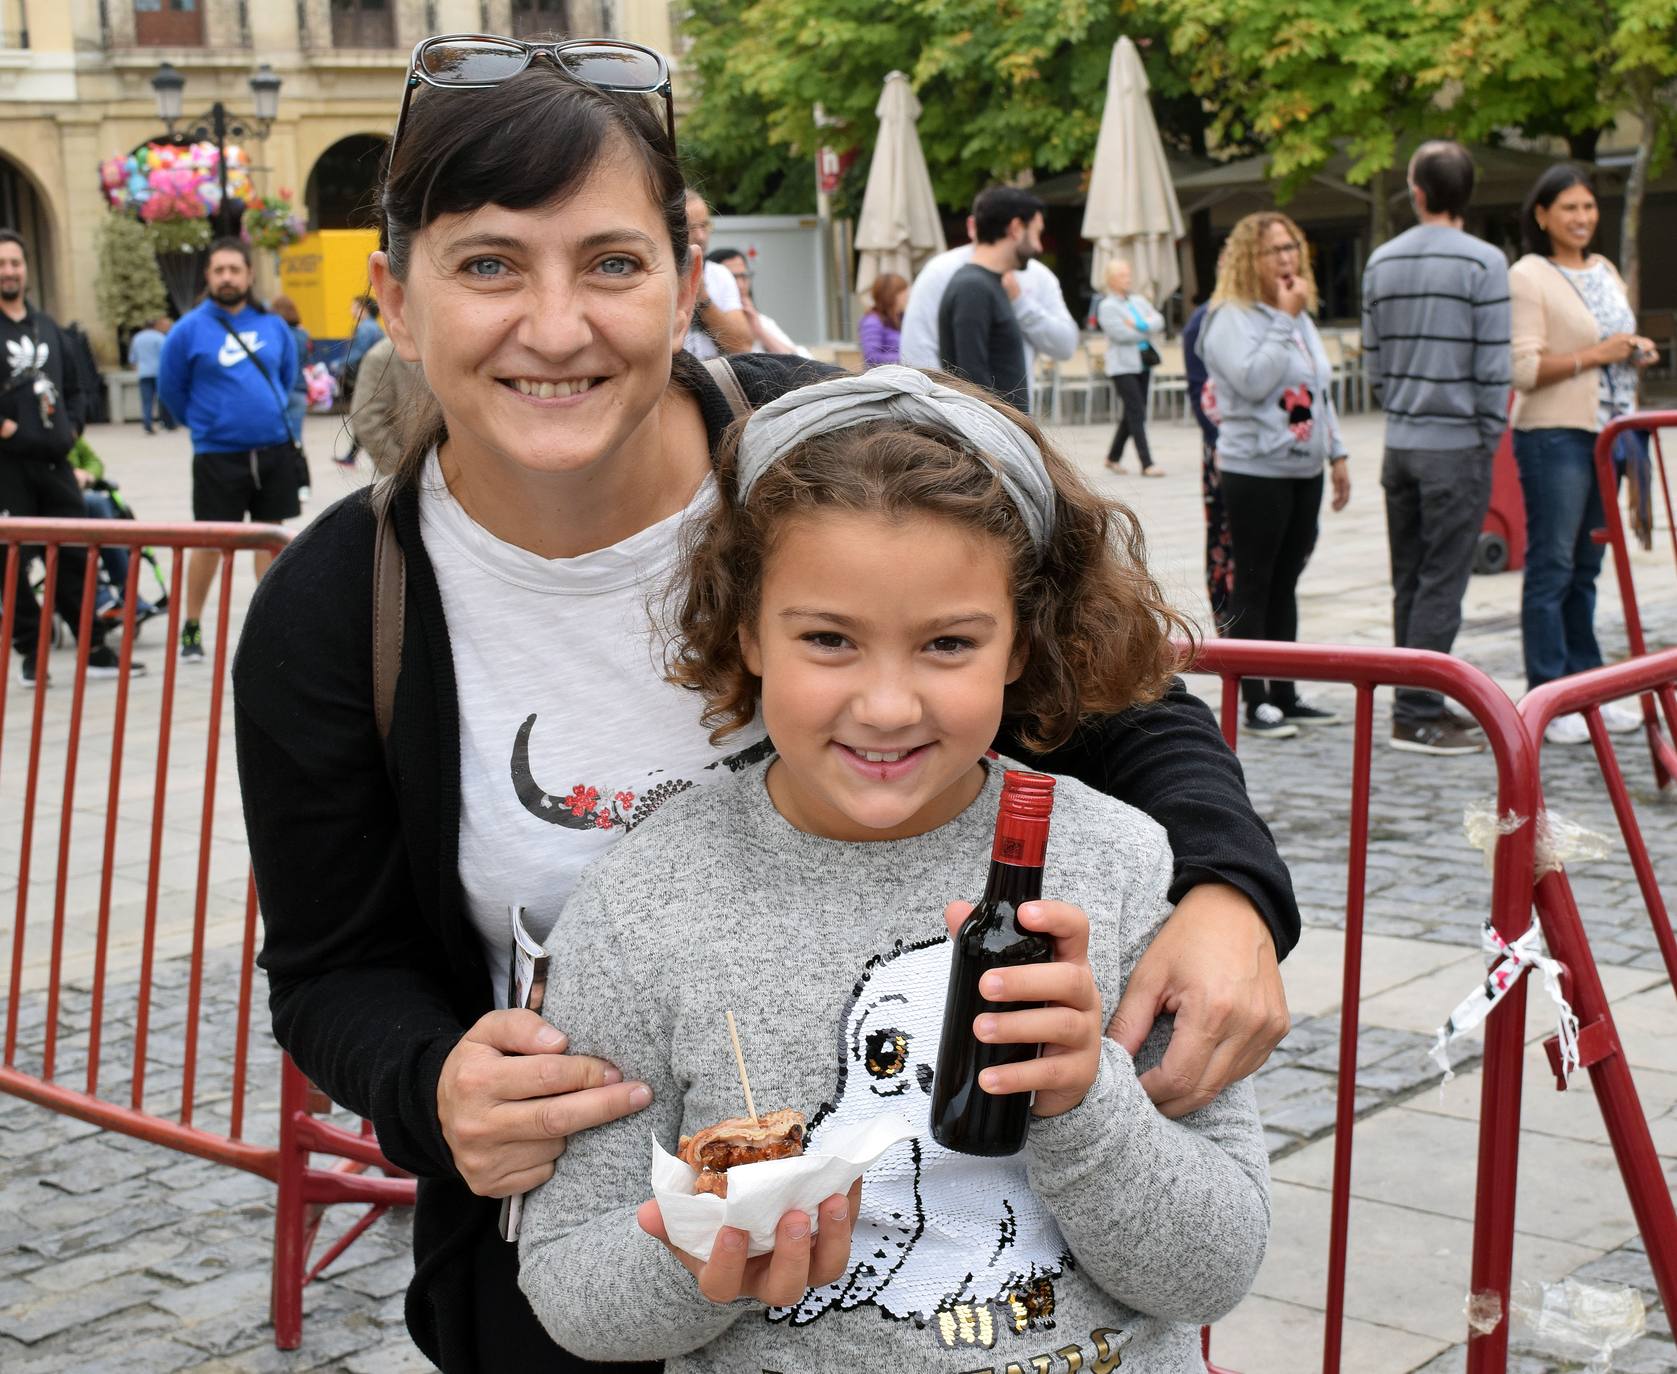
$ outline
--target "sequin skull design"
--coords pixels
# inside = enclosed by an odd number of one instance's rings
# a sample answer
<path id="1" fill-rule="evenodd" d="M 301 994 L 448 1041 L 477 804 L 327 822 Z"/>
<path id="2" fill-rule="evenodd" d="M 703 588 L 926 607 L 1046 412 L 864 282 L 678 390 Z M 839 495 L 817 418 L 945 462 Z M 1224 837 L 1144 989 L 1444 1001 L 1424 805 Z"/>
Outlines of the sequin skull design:
<path id="1" fill-rule="evenodd" d="M 944 937 L 896 948 L 869 961 L 844 1013 L 836 1100 L 816 1113 L 809 1130 L 809 1150 L 818 1154 L 823 1129 L 884 1118 L 912 1125 L 919 1133 L 891 1148 L 865 1175 L 849 1271 L 832 1285 L 809 1291 L 796 1306 L 771 1310 L 770 1320 L 806 1324 L 830 1309 L 875 1305 L 892 1318 L 933 1326 L 944 1345 L 991 1345 L 997 1333 L 1052 1326 L 1053 1279 L 1073 1264 L 1058 1224 L 1028 1188 L 1024 1156 L 983 1158 L 946 1151 L 929 1134 L 929 1107 L 951 958 L 950 940 Z"/>

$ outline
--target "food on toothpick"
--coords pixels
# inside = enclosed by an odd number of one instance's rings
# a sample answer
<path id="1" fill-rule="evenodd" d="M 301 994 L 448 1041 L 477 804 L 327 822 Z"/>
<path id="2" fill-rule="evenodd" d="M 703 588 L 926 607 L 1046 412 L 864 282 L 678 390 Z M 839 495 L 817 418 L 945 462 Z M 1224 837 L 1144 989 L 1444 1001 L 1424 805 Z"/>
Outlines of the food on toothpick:
<path id="1" fill-rule="evenodd" d="M 732 1118 L 679 1140 L 677 1156 L 698 1173 L 693 1192 L 727 1197 L 726 1171 L 736 1165 L 797 1157 L 803 1154 L 805 1123 L 804 1114 L 788 1108 L 763 1114 L 760 1118 Z"/>

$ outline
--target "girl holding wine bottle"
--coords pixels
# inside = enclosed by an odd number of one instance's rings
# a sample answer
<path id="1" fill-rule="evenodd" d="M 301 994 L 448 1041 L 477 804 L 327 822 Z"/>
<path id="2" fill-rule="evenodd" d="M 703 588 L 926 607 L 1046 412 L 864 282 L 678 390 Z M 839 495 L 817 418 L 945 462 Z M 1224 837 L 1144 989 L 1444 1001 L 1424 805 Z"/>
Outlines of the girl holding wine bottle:
<path id="1" fill-rule="evenodd" d="M 1162 1057 L 1171 1022 L 1160 1017 L 1134 1057 L 1103 1032 L 1131 972 L 1168 916 L 1172 858 L 1164 830 L 1137 810 L 1070 779 L 1021 774 L 989 750 L 1005 716 L 1034 750 L 1061 745 L 1086 717 L 1148 703 L 1167 689 L 1176 659 L 1169 634 L 1187 631 L 1149 575 L 1135 518 L 1090 490 L 1029 420 L 991 397 L 890 365 L 802 388 L 766 405 L 723 444 L 715 503 L 695 522 L 670 602 L 670 680 L 697 692 L 714 742 L 764 726 L 776 752 L 666 807 L 582 876 L 561 916 L 549 993 L 576 1052 L 604 1057 L 653 1088 L 648 1110 L 577 1136 L 524 1212 L 520 1284 L 555 1341 L 587 1358 L 667 1359 L 670 1371 L 1024 1368 L 1075 1345 L 1088 1368 L 1203 1371 L 1197 1328 L 1232 1308 L 1254 1280 L 1269 1228 L 1267 1160 L 1250 1084 L 1235 1083 L 1201 1111 L 1171 1121 L 1152 1104 L 1138 1077 Z M 783 1218 L 771 1253 L 747 1259 L 744 1232 L 724 1229 L 707 1263 L 671 1247 L 648 1187 L 649 1134 L 665 1146 L 740 1110 L 724 1009 L 736 1014 L 757 1103 L 810 1113 L 808 1150 L 821 1154 L 824 1129 L 882 1117 L 915 1129 L 867 1172 L 859 1193 Z M 976 970 L 950 948 L 999 932 L 1024 961 Z M 982 920 L 951 898 L 983 889 L 988 855 L 990 882 Z M 1016 1104 L 1023 1137 L 982 1099 Z"/>

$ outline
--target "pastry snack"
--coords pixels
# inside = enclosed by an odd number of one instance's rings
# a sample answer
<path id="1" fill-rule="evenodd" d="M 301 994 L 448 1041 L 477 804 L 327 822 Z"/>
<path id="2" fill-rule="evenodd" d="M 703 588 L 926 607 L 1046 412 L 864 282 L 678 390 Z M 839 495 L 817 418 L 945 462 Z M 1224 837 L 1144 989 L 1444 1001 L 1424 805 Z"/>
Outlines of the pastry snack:
<path id="1" fill-rule="evenodd" d="M 677 1156 L 698 1173 L 693 1193 L 727 1197 L 726 1171 L 735 1165 L 793 1158 L 803 1154 L 805 1120 L 803 1114 L 790 1108 L 762 1114 L 755 1122 L 749 1117 L 731 1118 L 679 1140 Z"/>

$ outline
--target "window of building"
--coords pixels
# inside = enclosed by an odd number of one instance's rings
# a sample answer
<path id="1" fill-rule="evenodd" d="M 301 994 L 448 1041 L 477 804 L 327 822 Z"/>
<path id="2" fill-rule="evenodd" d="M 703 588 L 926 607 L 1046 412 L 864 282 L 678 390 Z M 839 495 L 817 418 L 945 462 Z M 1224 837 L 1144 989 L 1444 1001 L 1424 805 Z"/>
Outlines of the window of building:
<path id="1" fill-rule="evenodd" d="M 387 48 L 396 46 L 394 5 L 391 0 L 331 0 L 332 38 L 334 47 L 365 48 Z"/>
<path id="2" fill-rule="evenodd" d="M 198 0 L 135 0 L 135 42 L 147 46 L 201 46 L 204 40 L 202 10 Z"/>
<path id="3" fill-rule="evenodd" d="M 571 31 L 570 6 L 567 0 L 513 0 L 511 14 L 513 36 L 521 38 L 534 38 L 552 36 L 568 36 Z"/>

